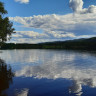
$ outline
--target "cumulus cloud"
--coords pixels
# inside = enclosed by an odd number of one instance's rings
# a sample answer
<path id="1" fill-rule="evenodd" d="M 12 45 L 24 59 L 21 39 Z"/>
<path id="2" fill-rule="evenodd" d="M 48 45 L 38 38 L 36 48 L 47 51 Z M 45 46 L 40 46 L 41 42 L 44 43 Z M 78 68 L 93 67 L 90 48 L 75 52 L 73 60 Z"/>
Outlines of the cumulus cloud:
<path id="1" fill-rule="evenodd" d="M 42 39 L 47 38 L 50 37 L 48 35 L 44 33 L 40 33 L 32 31 L 15 31 L 17 32 L 16 36 L 20 36 L 19 35 L 23 37 L 25 36 L 25 39 L 27 37 L 37 39 L 41 39 L 44 38 Z"/>
<path id="2" fill-rule="evenodd" d="M 15 17 L 10 17 L 9 19 L 15 22 L 17 22 L 21 24 L 26 27 L 30 27 L 44 30 L 44 31 L 48 30 L 46 31 L 63 31 L 61 32 L 65 31 L 69 32 L 73 30 L 78 24 L 80 26 L 78 27 L 83 27 L 83 25 L 85 25 L 84 27 L 87 29 L 88 24 L 90 28 L 90 26 L 94 26 L 94 25 L 96 22 L 96 15 L 95 13 L 93 14 L 87 14 L 89 15 L 85 14 L 82 14 L 82 16 L 77 14 L 78 15 L 73 16 L 73 14 L 61 15 L 51 14 L 53 15 L 41 15 L 29 17 L 17 17 L 19 16 Z"/>
<path id="3" fill-rule="evenodd" d="M 25 4 L 29 3 L 29 0 L 15 0 L 16 2 L 25 3 Z"/>
<path id="4" fill-rule="evenodd" d="M 51 39 L 52 38 L 53 39 L 67 37 L 74 37 L 76 36 L 72 33 L 65 33 L 61 31 L 62 32 L 50 31 L 45 31 L 44 33 L 40 33 L 32 31 L 17 31 L 21 33 L 19 34 L 25 35 L 31 38 L 33 37 L 35 40 L 35 38 L 38 39 L 42 39 L 46 38 L 47 39 Z"/>
<path id="5" fill-rule="evenodd" d="M 9 19 L 16 22 L 20 23 L 27 27 L 38 28 L 45 30 L 47 29 L 48 31 L 48 29 L 52 31 L 53 30 L 57 29 L 60 30 L 61 28 L 61 31 L 63 27 L 63 29 L 67 29 L 67 27 L 69 27 L 64 24 L 69 24 L 71 27 L 72 22 L 73 23 L 75 22 L 72 20 L 70 21 L 71 18 L 66 18 L 67 16 L 70 17 L 70 15 L 65 16 L 67 15 L 63 16 L 54 14 L 50 15 L 41 15 L 29 17 L 17 17 L 19 16 L 15 17 L 10 17 Z"/>
<path id="6" fill-rule="evenodd" d="M 75 12 L 77 12 L 80 11 L 78 12 L 82 11 L 83 5 L 84 2 L 81 0 L 70 0 L 69 3 L 70 8 Z"/>
<path id="7" fill-rule="evenodd" d="M 84 4 L 83 0 L 70 0 L 69 3 L 70 8 L 74 11 L 73 12 L 82 14 L 91 13 L 96 13 L 96 6 L 92 5 L 91 5 L 87 8 L 83 8 L 83 4 Z"/>
<path id="8" fill-rule="evenodd" d="M 10 20 L 21 24 L 22 27 L 30 28 L 41 29 L 42 31 L 41 33 L 32 31 L 28 32 L 30 31 L 22 31 L 15 33 L 18 34 L 13 36 L 14 38 L 15 36 L 14 41 L 16 41 L 16 37 L 20 39 L 24 39 L 23 38 L 26 40 L 22 40 L 22 41 L 26 41 L 27 38 L 28 42 L 30 40 L 35 40 L 35 42 L 42 41 L 43 43 L 44 39 L 47 41 L 52 41 L 65 40 L 66 38 L 68 39 L 81 38 L 85 38 L 95 36 L 96 32 L 96 6 L 92 5 L 91 5 L 87 8 L 83 8 L 83 4 L 84 4 L 83 0 L 70 0 L 69 3 L 70 7 L 73 11 L 75 13 L 80 13 L 78 14 L 73 15 L 73 13 L 71 14 L 61 15 L 53 14 L 47 15 L 49 14 L 45 15 L 41 15 L 26 17 L 21 17 L 17 16 L 15 17 L 11 17 L 9 18 Z M 29 39 L 28 38 L 29 36 Z M 37 39 L 39 40 L 36 40 Z"/>
<path id="9" fill-rule="evenodd" d="M 72 33 L 66 33 L 65 31 L 65 33 L 61 31 L 61 32 L 52 31 L 48 31 L 41 33 L 40 33 L 33 31 L 16 31 L 16 34 L 13 34 L 12 37 L 13 37 L 11 41 L 11 42 L 24 43 L 37 43 L 44 42 L 55 41 L 59 41 L 57 40 L 61 41 L 61 37 L 63 41 L 64 39 L 65 38 L 72 38 L 77 37 Z"/>
<path id="10" fill-rule="evenodd" d="M 10 17 L 9 19 L 15 22 L 17 22 L 23 25 L 23 27 L 27 27 L 41 29 L 43 30 L 42 33 L 34 32 L 30 31 L 32 32 L 24 32 L 26 31 L 22 32 L 21 30 L 21 34 L 22 33 L 29 36 L 30 37 L 34 37 L 38 39 L 43 39 L 45 36 L 45 39 L 61 39 L 59 38 L 63 39 L 68 37 L 69 39 L 83 37 L 90 37 L 95 36 L 96 29 L 95 24 L 96 26 L 96 14 L 94 13 L 90 14 L 82 14 L 82 16 L 78 14 L 77 13 L 74 17 L 73 14 L 61 15 L 51 14 L 53 15 L 41 15 L 29 17 Z"/>

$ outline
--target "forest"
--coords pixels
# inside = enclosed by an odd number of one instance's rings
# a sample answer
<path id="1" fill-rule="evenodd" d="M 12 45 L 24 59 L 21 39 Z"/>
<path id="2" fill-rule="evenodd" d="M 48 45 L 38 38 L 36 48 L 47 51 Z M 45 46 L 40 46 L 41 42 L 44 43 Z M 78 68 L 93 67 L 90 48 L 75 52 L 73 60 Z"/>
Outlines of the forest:
<path id="1" fill-rule="evenodd" d="M 17 44 L 13 43 L 5 43 L 2 45 L 0 49 L 60 49 L 75 50 L 96 50 L 96 37 L 92 37 L 92 38 L 83 39 L 85 38 L 82 39 L 78 39 L 72 40 L 63 41 L 49 42 L 35 44 L 21 43 L 15 43 Z"/>

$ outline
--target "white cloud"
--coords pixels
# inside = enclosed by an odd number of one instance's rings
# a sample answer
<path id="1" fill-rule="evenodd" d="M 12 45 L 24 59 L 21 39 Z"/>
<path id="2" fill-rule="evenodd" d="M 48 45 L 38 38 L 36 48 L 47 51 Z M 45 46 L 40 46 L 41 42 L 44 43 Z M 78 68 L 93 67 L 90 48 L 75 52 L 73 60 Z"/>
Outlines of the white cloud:
<path id="1" fill-rule="evenodd" d="M 96 37 L 96 35 L 81 35 L 76 37 L 77 39 L 80 38 L 85 38 Z"/>
<path id="2" fill-rule="evenodd" d="M 87 8 L 83 8 L 83 4 L 84 4 L 83 0 L 70 0 L 69 3 L 70 8 L 74 11 L 73 12 L 82 14 L 91 13 L 96 13 L 96 6 L 92 5 L 91 5 Z"/>
<path id="3" fill-rule="evenodd" d="M 72 33 L 66 33 L 65 31 L 65 33 L 61 31 L 61 32 L 52 31 L 48 31 L 47 33 L 47 31 L 42 33 L 40 33 L 33 31 L 16 31 L 16 34 L 13 34 L 12 38 L 14 38 L 10 41 L 12 42 L 23 43 L 38 43 L 42 42 L 55 41 L 59 41 L 57 40 L 61 41 L 61 37 L 63 40 L 65 37 L 69 37 L 72 38 L 77 37 Z"/>
<path id="4" fill-rule="evenodd" d="M 26 38 L 14 38 L 7 42 L 10 43 L 30 43 L 34 44 L 43 42 L 47 42 L 58 41 L 64 41 L 66 39 L 46 39 L 45 37 L 41 39 Z M 45 39 L 44 40 L 44 38 L 45 38 Z"/>
<path id="5" fill-rule="evenodd" d="M 91 24 L 93 27 L 95 23 L 96 25 L 96 15 L 95 13 L 93 14 L 84 14 L 80 15 L 76 14 L 74 17 L 73 14 L 61 15 L 51 14 L 53 15 L 41 15 L 29 17 L 17 17 L 19 16 L 15 17 L 10 17 L 9 19 L 13 21 L 17 22 L 25 26 L 26 27 L 38 28 L 39 29 L 51 31 L 64 31 L 64 30 L 68 32 L 68 31 L 71 32 L 69 31 L 73 29 L 79 24 L 81 27 L 83 23 L 85 25 L 87 26 Z M 87 28 L 86 26 L 85 28 Z"/>
<path id="6" fill-rule="evenodd" d="M 15 0 L 16 2 L 25 3 L 25 4 L 29 3 L 29 0 Z"/>
<path id="7" fill-rule="evenodd" d="M 32 31 L 16 31 L 16 33 L 22 35 L 22 37 L 25 36 L 26 37 L 27 36 L 34 39 L 42 39 L 43 38 L 44 40 L 44 36 L 46 38 L 50 37 L 48 35 L 44 33 L 40 33 Z"/>
<path id="8" fill-rule="evenodd" d="M 76 23 L 72 20 L 70 20 L 74 17 L 73 16 L 72 14 L 66 15 L 59 15 L 53 14 L 51 15 L 41 15 L 30 17 L 17 17 L 19 16 L 15 17 L 10 17 L 10 20 L 20 23 L 27 27 L 38 28 L 45 30 L 52 30 L 52 31 L 56 29 L 58 29 L 58 30 L 63 28 L 64 30 L 66 27 L 66 30 L 68 26 L 65 25 L 69 24 L 69 26 L 73 26 L 70 24 Z"/>
<path id="9" fill-rule="evenodd" d="M 49 37 L 54 39 L 55 37 L 55 39 L 58 38 L 58 39 L 62 38 L 62 39 L 66 37 L 68 37 L 72 38 L 76 37 L 74 33 L 66 32 L 62 31 L 64 32 L 60 31 L 45 31 L 45 35 L 46 33 Z"/>
<path id="10" fill-rule="evenodd" d="M 17 33 L 16 34 L 12 34 L 13 39 L 15 37 L 16 39 L 16 37 L 20 38 L 23 37 L 23 36 Z"/>
<path id="11" fill-rule="evenodd" d="M 82 11 L 83 6 L 84 2 L 81 0 L 70 0 L 69 3 L 70 8 L 75 12 L 79 12 Z"/>
<path id="12" fill-rule="evenodd" d="M 61 15 L 55 15 L 57 14 L 49 15 L 41 15 L 29 17 L 10 17 L 10 21 L 11 20 L 15 22 L 17 22 L 23 25 L 23 27 L 27 27 L 30 28 L 28 27 L 40 29 L 44 30 L 42 32 L 42 33 L 31 31 L 18 31 L 15 36 L 15 38 L 18 34 L 19 38 L 22 34 L 22 38 L 19 39 L 21 39 L 25 38 L 26 35 L 28 37 L 26 37 L 28 41 L 28 43 L 30 39 L 31 40 L 30 43 L 32 40 L 32 43 L 34 38 L 34 42 L 41 41 L 52 41 L 50 40 L 54 41 L 63 40 L 67 38 L 67 39 L 82 38 L 90 37 L 95 36 L 96 32 L 96 13 L 91 13 L 93 14 L 77 14 L 74 16 L 73 14 Z M 37 39 L 39 40 L 36 40 Z M 55 40 L 52 40 L 53 39 Z"/>
<path id="13" fill-rule="evenodd" d="M 16 38 L 22 39 L 23 42 L 23 38 L 29 40 L 27 41 L 32 40 L 34 39 L 35 41 L 34 42 L 40 41 L 44 41 L 44 38 L 46 41 L 50 41 L 53 40 L 51 41 L 57 40 L 55 41 L 62 40 L 63 40 L 67 38 L 68 39 L 81 38 L 86 37 L 84 38 L 95 36 L 96 32 L 96 6 L 92 5 L 91 5 L 87 8 L 83 8 L 83 4 L 84 4 L 83 0 L 70 0 L 69 2 L 70 8 L 76 13 L 80 13 L 78 14 L 73 15 L 75 14 L 58 15 L 54 14 L 48 15 L 41 15 L 26 17 L 18 17 L 20 16 L 12 17 L 8 18 L 13 21 L 21 24 L 23 28 L 24 27 L 30 28 L 41 29 L 42 31 L 42 33 L 31 31 L 20 31 L 16 33 L 17 35 L 12 36 Z M 29 39 L 27 38 L 28 36 L 29 38 Z M 14 39 L 15 41 L 17 40 L 15 39 Z M 39 40 L 36 40 L 37 39 Z"/>
<path id="14" fill-rule="evenodd" d="M 88 32 L 93 33 L 94 33 L 95 30 L 96 32 L 96 26 L 95 28 L 96 22 L 96 13 L 91 13 L 93 14 L 77 14 L 74 16 L 73 14 L 61 15 L 55 15 L 57 14 L 49 15 L 41 15 L 29 17 L 10 17 L 10 20 L 17 22 L 21 24 L 26 27 L 30 27 L 34 28 L 41 29 L 45 32 L 50 32 L 48 33 L 52 32 L 50 33 L 54 32 L 58 34 L 59 32 L 64 33 L 72 33 L 80 35 L 86 35 Z"/>

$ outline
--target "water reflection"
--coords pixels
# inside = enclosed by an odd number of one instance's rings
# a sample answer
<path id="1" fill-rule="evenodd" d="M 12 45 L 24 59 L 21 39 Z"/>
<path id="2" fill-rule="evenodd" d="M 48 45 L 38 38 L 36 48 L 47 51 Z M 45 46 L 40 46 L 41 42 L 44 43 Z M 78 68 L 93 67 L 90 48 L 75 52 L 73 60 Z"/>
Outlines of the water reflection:
<path id="1" fill-rule="evenodd" d="M 79 69 L 75 68 L 72 66 L 66 66 L 68 65 L 60 67 L 56 64 L 54 65 L 53 63 L 52 65 L 50 64 L 46 66 L 42 65 L 43 66 L 35 66 L 29 67 L 31 66 L 22 67 L 24 68 L 19 71 L 16 71 L 16 75 L 17 77 L 19 76 L 28 77 L 32 77 L 40 79 L 44 78 L 51 79 L 55 79 L 53 80 L 60 78 L 64 78 L 72 80 L 73 83 L 72 86 L 69 87 L 69 93 L 75 93 L 76 95 L 77 96 L 81 96 L 83 92 L 82 91 L 82 85 L 86 85 L 92 87 L 92 88 L 96 87 L 96 69 L 86 69 L 88 70 L 84 69 Z"/>
<path id="2" fill-rule="evenodd" d="M 76 95 L 77 96 L 81 96 L 83 92 L 82 91 L 82 87 L 81 83 L 76 80 L 73 80 L 73 84 L 69 89 L 69 93 L 75 93 Z"/>
<path id="3" fill-rule="evenodd" d="M 72 85 L 69 89 L 69 93 L 75 93 L 76 95 L 77 96 L 81 96 L 83 92 L 82 89 L 82 85 L 86 85 L 92 87 L 92 88 L 96 87 L 96 76 L 94 80 L 94 78 L 95 77 L 91 78 L 88 79 L 88 78 L 85 79 L 73 80 L 73 84 Z"/>
<path id="4" fill-rule="evenodd" d="M 7 65 L 4 60 L 0 59 L 0 96 L 5 96 L 4 94 L 2 95 L 2 91 L 8 88 L 10 87 L 8 86 L 12 83 L 12 79 L 14 75 L 12 72 L 11 66 L 7 66 Z"/>
<path id="5" fill-rule="evenodd" d="M 21 69 L 15 73 L 17 77 L 32 77 L 40 79 L 45 78 L 49 79 L 53 79 L 55 80 L 59 78 L 63 78 L 72 80 L 73 83 L 72 84 L 69 88 L 69 93 L 72 94 L 70 93 L 75 93 L 76 96 L 81 96 L 83 94 L 82 87 L 84 85 L 85 85 L 89 86 L 93 88 L 96 87 L 96 65 L 93 64 L 93 65 L 89 67 L 90 66 L 86 66 L 86 68 L 84 64 L 84 66 L 77 65 L 76 67 L 75 63 L 78 64 L 82 63 L 82 60 L 81 62 L 79 61 L 78 63 L 78 60 L 75 61 L 76 58 L 77 60 L 76 56 L 75 58 L 70 60 L 67 62 L 62 62 L 62 60 L 58 62 L 57 61 L 59 60 L 54 59 L 54 61 L 49 61 L 49 60 L 45 62 L 40 65 L 34 66 L 30 66 L 28 65 L 21 68 L 23 69 Z M 72 62 L 68 64 L 69 61 L 70 61 Z M 86 58 L 88 58 L 87 55 Z M 73 63 L 74 61 L 74 65 Z"/>
<path id="6" fill-rule="evenodd" d="M 23 81 L 25 76 L 27 78 L 31 77 L 31 79 L 36 78 L 39 80 L 45 78 L 54 80 L 54 81 L 60 78 L 66 79 L 72 81 L 72 84 L 67 88 L 69 88 L 69 92 L 70 94 L 74 94 L 76 95 L 74 96 L 79 96 L 83 95 L 83 87 L 81 86 L 90 86 L 91 88 L 95 88 L 96 86 L 96 55 L 95 53 L 85 52 L 79 52 L 59 50 L 60 51 L 56 50 L 55 51 L 53 50 L 13 50 L 11 51 L 7 50 L 2 53 L 2 58 L 3 58 L 13 66 L 12 68 L 15 68 L 15 76 L 18 78 L 23 78 L 22 81 Z M 17 91 L 16 93 L 18 94 L 15 96 L 27 96 L 29 91 L 30 91 L 29 85 L 27 86 L 28 85 L 22 87 L 25 87 L 19 92 Z M 28 81 L 31 82 L 31 80 Z M 13 56 L 14 53 L 14 58 Z M 19 80 L 18 82 L 20 82 Z M 10 58 L 7 58 L 8 57 Z"/>
<path id="7" fill-rule="evenodd" d="M 17 96 L 28 96 L 28 89 L 25 89 L 21 90 L 21 92 L 17 92 L 16 95 Z"/>

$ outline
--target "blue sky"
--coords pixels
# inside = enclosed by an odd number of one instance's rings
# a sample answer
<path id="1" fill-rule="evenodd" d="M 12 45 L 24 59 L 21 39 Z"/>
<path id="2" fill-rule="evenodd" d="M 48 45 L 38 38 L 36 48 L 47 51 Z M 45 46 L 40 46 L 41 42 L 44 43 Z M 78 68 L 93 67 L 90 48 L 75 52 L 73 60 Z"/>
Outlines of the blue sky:
<path id="1" fill-rule="evenodd" d="M 25 16 L 39 15 L 54 14 L 64 14 L 71 13 L 72 11 L 69 7 L 69 0 L 29 0 L 31 1 L 27 4 L 22 3 L 22 4 L 18 2 L 15 2 L 15 0 L 0 0 L 5 3 L 5 7 L 8 11 L 8 16 L 13 16 L 11 17 L 20 16 L 26 17 Z M 83 0 L 84 2 L 84 7 L 86 8 L 90 5 L 96 5 L 96 1 L 94 0 Z"/>
<path id="2" fill-rule="evenodd" d="M 61 41 L 69 39 L 82 38 L 86 38 L 96 36 L 96 27 L 95 29 L 96 23 L 96 0 L 0 0 L 5 3 L 5 7 L 8 12 L 9 13 L 5 16 L 8 16 L 11 21 L 13 22 L 14 26 L 13 26 L 16 30 L 16 34 L 13 34 L 12 37 L 13 37 L 11 41 L 8 42 L 25 43 L 34 43 L 52 41 Z"/>
<path id="3" fill-rule="evenodd" d="M 69 1 L 67 0 L 29 0 L 31 1 L 27 4 L 22 3 L 22 4 L 18 2 L 16 2 L 13 0 L 8 1 L 10 0 L 2 0 L 5 4 L 6 9 L 7 9 L 9 14 L 8 15 L 13 17 L 16 16 L 25 16 L 23 17 L 27 16 L 38 15 L 53 14 L 65 14 L 71 12 L 70 8 L 68 7 L 69 3 Z"/>

